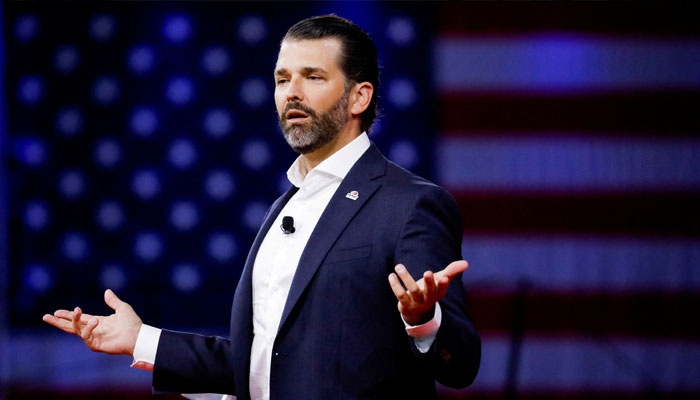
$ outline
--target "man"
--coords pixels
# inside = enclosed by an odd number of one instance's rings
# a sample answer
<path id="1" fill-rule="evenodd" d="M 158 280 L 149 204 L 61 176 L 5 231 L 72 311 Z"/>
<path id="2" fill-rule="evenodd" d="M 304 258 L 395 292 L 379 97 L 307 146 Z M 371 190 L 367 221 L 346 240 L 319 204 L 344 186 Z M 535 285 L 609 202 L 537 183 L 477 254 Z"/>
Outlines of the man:
<path id="1" fill-rule="evenodd" d="M 293 187 L 272 205 L 253 244 L 234 295 L 230 340 L 161 330 L 143 324 L 132 308 L 107 290 L 104 301 L 117 312 L 109 317 L 84 315 L 79 308 L 43 316 L 46 322 L 81 337 L 92 351 L 133 355 L 137 366 L 153 370 L 153 386 L 156 391 L 229 393 L 241 399 L 362 399 L 435 398 L 435 380 L 451 387 L 467 387 L 476 376 L 480 358 L 480 340 L 467 314 L 461 277 L 468 264 L 457 260 L 435 274 L 427 270 L 460 258 L 461 221 L 455 202 L 447 192 L 385 160 L 366 135 L 375 117 L 379 76 L 376 48 L 367 34 L 349 21 L 332 15 L 306 19 L 291 27 L 283 39 L 275 69 L 275 100 L 282 131 L 289 145 L 301 154 L 287 172 Z"/>

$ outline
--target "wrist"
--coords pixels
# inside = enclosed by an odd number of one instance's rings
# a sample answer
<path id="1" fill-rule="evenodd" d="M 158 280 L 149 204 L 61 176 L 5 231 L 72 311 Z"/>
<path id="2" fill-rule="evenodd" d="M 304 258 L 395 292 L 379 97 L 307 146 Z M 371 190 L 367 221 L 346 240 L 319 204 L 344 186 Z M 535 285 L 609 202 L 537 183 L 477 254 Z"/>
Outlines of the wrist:
<path id="1" fill-rule="evenodd" d="M 143 324 L 141 320 L 139 320 L 134 326 L 133 330 L 134 334 L 132 336 L 132 340 L 130 340 L 129 345 L 127 351 L 129 352 L 126 354 L 133 357 L 137 342 L 143 326 Z"/>
<path id="2" fill-rule="evenodd" d="M 424 324 L 430 321 L 434 317 L 435 313 L 435 307 L 433 306 L 427 311 L 420 314 L 412 315 L 403 315 L 403 318 L 406 323 L 412 326 L 416 326 Z"/>

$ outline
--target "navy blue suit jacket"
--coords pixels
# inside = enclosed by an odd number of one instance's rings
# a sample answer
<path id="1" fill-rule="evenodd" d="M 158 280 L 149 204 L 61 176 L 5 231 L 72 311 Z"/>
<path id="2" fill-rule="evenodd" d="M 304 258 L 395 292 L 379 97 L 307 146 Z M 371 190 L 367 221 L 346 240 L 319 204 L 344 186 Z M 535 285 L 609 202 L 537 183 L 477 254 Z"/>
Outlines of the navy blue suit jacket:
<path id="1" fill-rule="evenodd" d="M 442 322 L 431 349 L 425 354 L 419 352 L 405 330 L 388 278 L 396 263 L 403 263 L 417 280 L 427 268 L 436 271 L 461 257 L 462 225 L 456 202 L 445 190 L 391 163 L 372 145 L 351 169 L 324 211 L 302 255 L 290 289 L 273 349 L 270 383 L 270 399 L 427 399 L 435 397 L 435 380 L 451 388 L 468 386 L 476 376 L 480 360 L 480 340 L 467 313 L 461 275 L 455 278 L 441 302 Z M 189 393 L 200 392 L 236 394 L 240 400 L 249 398 L 249 367 L 252 338 L 252 267 L 261 242 L 282 208 L 297 190 L 293 187 L 272 205 L 252 246 L 234 296 L 231 317 L 230 339 L 167 331 L 163 330 L 158 347 L 153 378 L 154 390 Z M 346 199 L 346 194 L 353 190 L 359 193 L 357 200 Z"/>

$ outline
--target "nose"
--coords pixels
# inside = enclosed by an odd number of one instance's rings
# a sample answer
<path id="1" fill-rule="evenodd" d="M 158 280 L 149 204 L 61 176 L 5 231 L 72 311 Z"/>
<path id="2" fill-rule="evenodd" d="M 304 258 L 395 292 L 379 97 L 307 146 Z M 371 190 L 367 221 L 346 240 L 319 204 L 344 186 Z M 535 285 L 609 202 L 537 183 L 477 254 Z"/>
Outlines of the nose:
<path id="1" fill-rule="evenodd" d="M 287 87 L 286 98 L 287 102 L 292 101 L 301 101 L 304 99 L 303 92 L 301 85 L 301 79 L 296 78 L 292 77 Z"/>

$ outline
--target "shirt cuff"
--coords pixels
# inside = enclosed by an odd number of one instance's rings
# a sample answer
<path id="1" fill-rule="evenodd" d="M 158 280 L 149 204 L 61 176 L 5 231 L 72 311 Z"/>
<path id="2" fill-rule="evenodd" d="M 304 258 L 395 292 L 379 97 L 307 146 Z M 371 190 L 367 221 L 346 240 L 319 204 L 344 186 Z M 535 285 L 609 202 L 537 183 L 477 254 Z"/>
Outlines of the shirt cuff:
<path id="1" fill-rule="evenodd" d="M 441 323 L 441 318 L 442 316 L 439 302 L 435 304 L 434 317 L 429 321 L 423 324 L 415 326 L 409 324 L 402 318 L 408 335 L 412 337 L 416 346 L 421 353 L 425 353 L 428 351 L 435 339 L 436 335 Z"/>
<path id="2" fill-rule="evenodd" d="M 131 367 L 152 371 L 155 361 L 159 340 L 162 330 L 142 323 L 136 342 L 134 349 L 133 356 L 134 359 Z"/>

